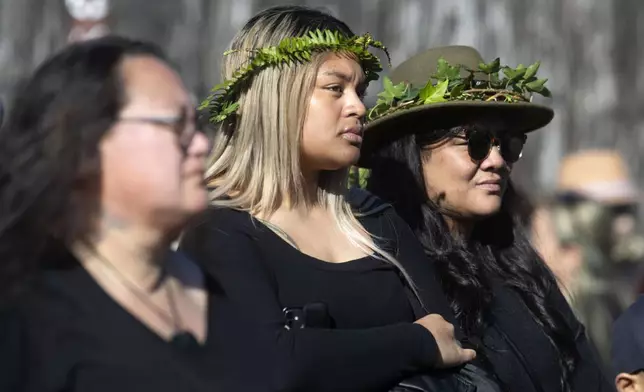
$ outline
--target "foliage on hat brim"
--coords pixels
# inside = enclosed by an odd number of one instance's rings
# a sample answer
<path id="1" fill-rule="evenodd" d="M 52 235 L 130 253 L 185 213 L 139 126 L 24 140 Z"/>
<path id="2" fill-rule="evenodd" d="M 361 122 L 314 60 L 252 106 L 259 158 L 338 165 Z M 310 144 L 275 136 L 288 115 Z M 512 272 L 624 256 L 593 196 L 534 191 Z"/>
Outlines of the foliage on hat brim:
<path id="1" fill-rule="evenodd" d="M 199 108 L 201 110 L 208 109 L 211 123 L 220 123 L 237 113 L 239 106 L 239 97 L 245 85 L 258 73 L 267 68 L 306 62 L 310 61 L 313 54 L 327 51 L 351 53 L 357 57 L 365 73 L 366 83 L 378 79 L 378 72 L 382 71 L 381 63 L 377 56 L 369 52 L 369 48 L 376 48 L 382 50 L 390 63 L 389 54 L 386 47 L 380 42 L 375 40 L 369 33 L 359 36 L 348 37 L 337 31 L 323 30 L 319 29 L 298 37 L 290 37 L 283 40 L 276 46 L 266 47 L 250 50 L 252 55 L 246 64 L 234 72 L 231 78 L 213 87 L 208 98 L 203 101 Z M 227 51 L 223 55 L 228 55 L 236 51 Z"/>
<path id="2" fill-rule="evenodd" d="M 515 68 L 507 66 L 501 66 L 499 57 L 489 63 L 479 63 L 478 69 L 474 70 L 462 65 L 451 65 L 443 58 L 439 58 L 437 72 L 432 75 L 425 86 L 418 88 L 406 82 L 394 85 L 387 76 L 383 80 L 384 90 L 379 94 L 376 104 L 368 113 L 367 120 L 372 121 L 398 111 L 408 109 L 419 106 L 451 101 L 473 101 L 514 103 L 519 102 L 530 102 L 533 92 L 548 97 L 552 94 L 545 85 L 547 79 L 539 79 L 536 75 L 541 62 L 537 62 L 527 67 L 522 64 Z M 465 78 L 460 74 L 463 69 L 466 73 Z"/>

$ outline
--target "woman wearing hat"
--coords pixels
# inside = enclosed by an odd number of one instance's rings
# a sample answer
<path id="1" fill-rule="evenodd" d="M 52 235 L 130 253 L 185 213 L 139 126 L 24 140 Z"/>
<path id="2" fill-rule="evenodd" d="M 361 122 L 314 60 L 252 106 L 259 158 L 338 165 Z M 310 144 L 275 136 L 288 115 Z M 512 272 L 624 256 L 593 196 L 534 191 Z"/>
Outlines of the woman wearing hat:
<path id="1" fill-rule="evenodd" d="M 596 391 L 613 390 L 602 374 L 583 327 L 575 318 L 558 288 L 554 277 L 531 246 L 524 228 L 524 201 L 509 181 L 512 166 L 520 157 L 527 133 L 547 125 L 553 117 L 553 110 L 530 102 L 531 93 L 549 94 L 543 80 L 536 77 L 539 64 L 514 68 L 502 67 L 498 59 L 490 63 L 484 63 L 477 51 L 468 47 L 456 46 L 433 49 L 409 59 L 393 71 L 377 104 L 370 112 L 360 164 L 371 169 L 367 188 L 395 208 L 398 213 L 410 226 L 422 243 L 429 262 L 435 265 L 460 326 L 471 343 L 478 347 L 478 361 L 489 369 L 508 390 L 525 392 L 558 391 Z"/>

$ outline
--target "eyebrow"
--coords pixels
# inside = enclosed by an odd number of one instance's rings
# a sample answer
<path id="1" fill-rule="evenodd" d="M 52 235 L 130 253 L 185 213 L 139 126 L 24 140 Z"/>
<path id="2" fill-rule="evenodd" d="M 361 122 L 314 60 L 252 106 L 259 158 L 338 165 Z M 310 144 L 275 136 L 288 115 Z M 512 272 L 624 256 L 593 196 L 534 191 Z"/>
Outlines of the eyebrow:
<path id="1" fill-rule="evenodd" d="M 338 71 L 333 70 L 329 70 L 324 72 L 323 75 L 336 77 L 345 81 L 349 84 L 351 82 L 353 78 L 349 75 L 345 73 Z M 365 80 L 364 75 L 360 78 L 359 83 L 359 85 L 364 85 L 365 83 L 364 78 Z"/>

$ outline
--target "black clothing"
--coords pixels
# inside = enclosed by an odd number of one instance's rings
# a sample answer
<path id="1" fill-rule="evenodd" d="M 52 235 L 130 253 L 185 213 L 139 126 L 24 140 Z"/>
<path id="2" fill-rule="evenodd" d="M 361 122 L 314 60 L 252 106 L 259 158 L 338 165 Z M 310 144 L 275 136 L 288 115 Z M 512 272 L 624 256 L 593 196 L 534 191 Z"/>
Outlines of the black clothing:
<path id="1" fill-rule="evenodd" d="M 561 391 L 561 370 L 556 352 L 549 339 L 531 316 L 526 305 L 516 291 L 496 281 L 493 286 L 494 298 L 489 316 L 489 325 L 483 336 L 483 341 L 486 347 L 485 353 L 494 367 L 495 372 L 511 392 L 549 392 Z M 582 325 L 577 321 L 563 295 L 556 288 L 549 294 L 550 305 L 559 311 L 576 333 L 576 344 L 580 357 L 570 383 L 573 392 L 615 391 L 614 387 L 604 375 L 596 352 L 590 343 Z"/>
<path id="2" fill-rule="evenodd" d="M 167 342 L 124 309 L 105 292 L 71 254 L 62 252 L 48 257 L 49 267 L 38 276 L 32 290 L 0 312 L 0 392 L 114 391 L 169 391 L 271 391 L 271 368 L 274 358 L 268 358 L 271 351 L 248 320 L 244 320 L 222 298 L 217 284 L 209 280 L 208 325 L 207 341 L 202 345 L 196 344 L 182 346 L 180 342 Z"/>
<path id="3" fill-rule="evenodd" d="M 512 392 L 552 392 L 561 391 L 561 370 L 558 359 L 558 355 L 547 336 L 531 315 L 525 303 L 514 289 L 505 284 L 501 279 L 492 279 L 493 301 L 486 317 L 487 328 L 483 334 L 483 345 L 480 349 L 493 367 L 487 371 L 493 371 L 506 389 Z M 614 387 L 603 372 L 595 349 L 589 341 L 583 326 L 576 318 L 557 286 L 548 295 L 548 303 L 562 315 L 576 336 L 576 345 L 580 359 L 570 382 L 573 392 L 603 391 L 615 391 Z M 421 280 L 423 271 L 410 271 L 413 280 L 419 286 L 421 299 L 427 301 L 432 300 L 423 289 L 427 283 Z M 362 193 L 361 197 L 374 205 L 388 206 L 373 195 Z M 393 225 L 385 229 L 385 236 L 397 230 Z M 478 357 L 474 364 L 486 367 L 481 361 Z M 428 312 L 416 313 L 420 317 Z"/>
<path id="4" fill-rule="evenodd" d="M 212 208 L 195 226 L 185 232 L 179 248 L 202 264 L 222 286 L 227 296 L 248 314 L 253 315 L 272 332 L 289 365 L 281 375 L 281 385 L 287 390 L 320 391 L 385 391 L 401 379 L 416 372 L 432 368 L 436 363 L 438 352 L 434 337 L 420 325 L 412 324 L 415 319 L 403 278 L 394 266 L 372 256 L 337 264 L 316 259 L 297 250 L 268 228 L 245 212 L 224 208 Z M 407 225 L 389 208 L 380 213 L 359 217 L 360 222 L 376 238 L 381 237 L 384 227 L 392 224 L 396 231 L 394 242 L 399 245 L 400 252 L 395 256 L 405 269 L 419 277 L 426 298 L 424 305 L 428 312 L 442 314 L 447 320 L 452 319 L 450 308 L 435 278 L 431 263 L 427 262 L 420 245 Z M 317 303 L 325 307 L 332 324 L 329 328 L 284 329 L 284 308 L 297 308 Z M 381 246 L 390 246 L 387 240 Z"/>

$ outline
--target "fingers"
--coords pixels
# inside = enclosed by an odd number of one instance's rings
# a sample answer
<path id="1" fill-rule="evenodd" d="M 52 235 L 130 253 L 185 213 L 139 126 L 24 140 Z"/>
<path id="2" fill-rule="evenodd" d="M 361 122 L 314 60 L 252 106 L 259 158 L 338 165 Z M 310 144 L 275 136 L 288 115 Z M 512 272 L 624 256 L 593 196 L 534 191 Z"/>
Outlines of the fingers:
<path id="1" fill-rule="evenodd" d="M 475 351 L 471 349 L 463 349 L 461 355 L 461 356 L 463 359 L 463 363 L 472 361 L 473 360 L 476 358 L 476 351 Z"/>

